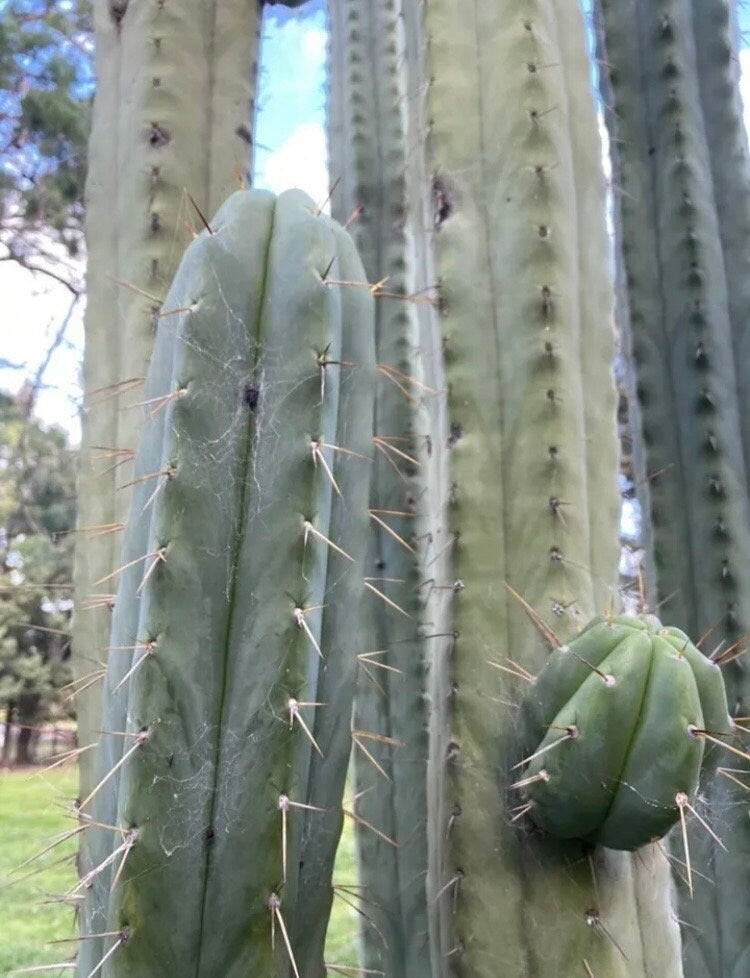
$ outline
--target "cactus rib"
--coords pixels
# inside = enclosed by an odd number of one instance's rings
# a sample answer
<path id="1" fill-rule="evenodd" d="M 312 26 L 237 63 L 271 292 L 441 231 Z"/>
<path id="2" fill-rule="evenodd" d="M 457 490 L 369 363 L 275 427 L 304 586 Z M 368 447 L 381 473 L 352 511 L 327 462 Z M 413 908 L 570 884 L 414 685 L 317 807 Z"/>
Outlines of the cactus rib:
<path id="1" fill-rule="evenodd" d="M 79 478 L 79 526 L 122 522 L 128 510 L 129 491 L 116 488 L 129 481 L 140 412 L 131 405 L 143 399 L 143 386 L 117 387 L 123 382 L 145 378 L 160 304 L 190 237 L 190 227 L 201 226 L 187 195 L 191 196 L 205 215 L 214 212 L 250 168 L 260 12 L 257 0 L 211 0 L 194 9 L 157 0 L 126 1 L 94 4 L 97 84 L 86 193 L 86 230 L 88 254 L 81 467 Z M 84 604 L 96 590 L 93 584 L 115 568 L 120 542 L 113 536 L 90 537 L 82 533 L 77 546 L 75 579 L 77 600 L 73 647 L 79 673 L 89 672 L 88 657 L 106 648 L 110 617 L 106 600 L 87 611 Z M 80 744 L 94 743 L 99 725 L 98 688 L 77 698 Z M 94 786 L 89 753 L 82 755 L 80 778 L 82 797 Z"/>

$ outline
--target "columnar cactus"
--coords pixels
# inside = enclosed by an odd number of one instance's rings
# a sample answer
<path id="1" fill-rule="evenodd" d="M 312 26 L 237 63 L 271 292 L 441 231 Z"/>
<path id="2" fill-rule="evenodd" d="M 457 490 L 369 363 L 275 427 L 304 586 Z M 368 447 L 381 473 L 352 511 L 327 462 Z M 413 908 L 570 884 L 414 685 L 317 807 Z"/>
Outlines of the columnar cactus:
<path id="1" fill-rule="evenodd" d="M 737 22 L 737 3 L 724 0 L 692 0 L 691 10 L 696 41 L 695 55 L 702 114 L 706 132 L 717 217 L 727 285 L 727 302 L 732 334 L 735 364 L 750 362 L 750 283 L 747 272 L 747 243 L 750 239 L 750 159 L 743 107 L 739 87 L 739 26 Z M 744 370 L 737 371 L 740 422 L 747 477 L 750 482 L 750 384 Z"/>
<path id="2" fill-rule="evenodd" d="M 603 75 L 615 169 L 616 222 L 623 294 L 620 316 L 632 363 L 637 473 L 651 579 L 662 618 L 708 643 L 724 672 L 731 716 L 746 716 L 750 695 L 747 660 L 737 657 L 750 624 L 750 503 L 747 476 L 747 381 L 743 364 L 747 358 L 747 250 L 750 239 L 746 149 L 736 97 L 728 3 L 717 1 L 661 0 L 657 2 L 599 0 Z M 750 891 L 750 830 L 746 791 L 721 771 L 703 795 L 702 814 L 721 844 L 696 821 L 690 836 L 691 859 L 697 875 L 694 895 L 684 886 L 679 916 L 684 922 L 685 965 L 688 978 L 743 975 L 749 968 L 750 918 L 737 894 Z M 716 750 L 714 763 L 733 766 L 731 753 Z"/>
<path id="3" fill-rule="evenodd" d="M 618 541 L 611 306 L 601 158 L 581 14 L 574 0 L 334 0 L 332 6 L 331 156 L 335 215 L 353 223 L 364 269 L 348 237 L 303 195 L 237 194 L 205 221 L 238 158 L 225 144 L 227 99 L 219 68 L 240 37 L 253 44 L 257 11 L 203 10 L 211 24 L 152 2 L 110 7 L 110 42 L 123 58 L 100 95 L 92 184 L 92 317 L 103 314 L 105 273 L 129 284 L 109 294 L 121 328 L 91 333 L 87 369 L 113 368 L 92 385 L 116 394 L 85 437 L 120 462 L 130 457 L 125 400 L 147 412 L 129 482 L 134 494 L 120 569 L 108 553 L 81 552 L 78 583 L 118 588 L 108 640 L 97 621 L 78 646 L 110 650 L 96 780 L 84 775 L 80 978 L 260 974 L 320 978 L 346 766 L 352 739 L 358 751 L 356 816 L 365 827 L 359 850 L 366 939 L 364 969 L 395 978 L 569 978 L 683 978 L 668 858 L 649 841 L 698 806 L 695 786 L 706 743 L 733 732 L 718 672 L 679 631 L 614 615 Z M 661 598 L 679 587 L 677 622 L 693 637 L 717 618 L 727 660 L 734 636 L 750 619 L 750 511 L 732 357 L 745 350 L 743 303 L 728 300 L 742 267 L 735 245 L 746 225 L 703 192 L 729 164 L 709 154 L 704 116 L 727 88 L 728 65 L 712 75 L 710 47 L 696 58 L 691 15 L 707 29 L 722 12 L 720 0 L 690 12 L 690 0 L 601 0 L 618 125 L 621 236 L 647 468 L 642 474 Z M 746 972 L 747 921 L 720 942 L 710 930 L 728 932 L 747 839 L 732 822 L 734 852 L 724 860 L 710 835 L 694 843 L 716 867 L 718 913 L 696 886 L 702 933 L 687 944 L 691 977 Z M 205 229 L 188 251 L 164 304 L 158 279 L 168 268 L 184 187 Z M 121 146 L 137 133 L 144 157 L 107 156 L 107 92 L 118 90 Z M 194 116 L 176 110 L 176 93 L 203 104 L 217 137 L 175 138 Z M 118 509 L 107 496 L 83 506 L 83 524 L 118 524 Z M 744 668 L 734 663 L 729 685 L 731 713 L 744 713 Z M 101 232 L 106 197 L 117 204 L 122 233 Z M 195 91 L 178 58 L 206 66 Z M 158 323 L 156 346 L 144 389 L 150 326 Z M 737 801 L 714 786 L 709 797 L 717 807 Z M 671 766 L 646 754 L 668 742 Z M 359 662 L 361 686 L 351 735 L 352 701 Z M 609 701 L 610 677 L 631 699 Z M 239 84 L 244 123 L 250 82 Z M 178 168 L 198 159 L 195 180 Z"/>
<path id="4" fill-rule="evenodd" d="M 433 923 L 435 973 L 456 967 L 473 976 L 495 975 L 500 960 L 507 975 L 564 975 L 587 969 L 596 975 L 680 974 L 678 937 L 669 909 L 668 865 L 654 848 L 636 858 L 598 848 L 591 862 L 577 846 L 554 845 L 525 828 L 518 792 L 513 792 L 517 708 L 525 678 L 509 679 L 508 670 L 534 674 L 544 660 L 543 644 L 502 582 L 509 583 L 564 640 L 611 600 L 617 557 L 616 449 L 611 371 L 612 343 L 602 184 L 582 20 L 576 4 L 477 2 L 470 11 L 440 0 L 425 5 L 429 163 L 434 192 L 435 249 L 441 292 L 441 322 L 449 416 L 450 474 L 428 497 L 445 505 L 446 525 L 441 535 L 432 534 L 424 568 L 440 585 L 462 582 L 448 611 L 445 591 L 433 590 L 424 615 L 439 636 L 429 647 L 431 715 L 428 900 L 437 919 Z"/>
<path id="5" fill-rule="evenodd" d="M 364 276 L 351 239 L 297 190 L 278 197 L 262 191 L 232 195 L 185 255 L 161 313 L 145 396 L 150 411 L 139 436 L 134 490 L 111 634 L 97 785 L 81 803 L 82 818 L 96 821 L 78 889 L 84 896 L 78 975 L 87 978 L 105 958 L 109 978 L 152 975 L 324 974 L 322 951 L 332 894 L 331 873 L 343 816 L 341 805 L 350 745 L 350 718 L 357 665 L 354 644 L 364 583 L 374 384 L 371 298 L 366 290 L 332 284 L 336 281 L 361 282 Z"/>
<path id="6" fill-rule="evenodd" d="M 387 839 L 362 826 L 357 833 L 359 872 L 363 893 L 361 935 L 364 967 L 419 978 L 430 974 L 425 883 L 427 860 L 426 785 L 427 733 L 423 648 L 416 631 L 421 577 L 415 559 L 415 515 L 421 504 L 411 495 L 417 448 L 411 415 L 425 388 L 414 383 L 412 359 L 418 340 L 419 320 L 429 316 L 431 290 L 409 298 L 415 286 L 415 244 L 426 242 L 421 215 L 407 205 L 407 184 L 415 172 L 419 191 L 418 144 L 410 155 L 406 135 L 420 104 L 408 87 L 417 77 L 407 74 L 401 0 L 335 0 L 330 6 L 329 148 L 333 214 L 341 223 L 351 219 L 351 229 L 370 283 L 384 282 L 376 306 L 376 352 L 379 368 L 376 419 L 377 450 L 375 454 L 371 506 L 372 529 L 367 575 L 386 600 L 373 593 L 368 610 L 369 637 L 360 651 L 376 653 L 365 659 L 358 683 L 355 724 L 363 739 L 353 755 L 359 814 Z"/>

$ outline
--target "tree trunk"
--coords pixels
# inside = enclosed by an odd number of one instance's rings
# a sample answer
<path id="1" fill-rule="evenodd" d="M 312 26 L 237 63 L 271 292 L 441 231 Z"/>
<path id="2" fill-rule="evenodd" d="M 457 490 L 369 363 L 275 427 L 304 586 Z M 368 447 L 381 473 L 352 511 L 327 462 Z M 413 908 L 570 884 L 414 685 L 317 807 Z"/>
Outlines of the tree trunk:
<path id="1" fill-rule="evenodd" d="M 34 755 L 32 735 L 34 731 L 29 725 L 23 725 L 19 727 L 16 748 L 16 755 L 15 762 L 17 766 L 24 766 L 32 764 Z"/>
<path id="2" fill-rule="evenodd" d="M 0 766 L 7 767 L 11 766 L 12 738 L 12 720 L 15 707 L 15 703 L 11 700 L 7 705 L 6 710 L 4 738 L 3 742 L 2 753 L 0 756 Z"/>

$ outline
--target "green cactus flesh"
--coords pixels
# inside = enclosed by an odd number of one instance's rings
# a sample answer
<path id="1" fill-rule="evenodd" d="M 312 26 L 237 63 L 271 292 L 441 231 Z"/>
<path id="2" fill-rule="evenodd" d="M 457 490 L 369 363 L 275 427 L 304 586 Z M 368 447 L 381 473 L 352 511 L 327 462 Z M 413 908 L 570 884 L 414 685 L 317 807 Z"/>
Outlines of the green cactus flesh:
<path id="1" fill-rule="evenodd" d="M 582 838 L 611 848 L 633 850 L 663 836 L 680 817 L 680 809 L 694 800 L 704 751 L 703 730 L 715 736 L 732 732 L 720 669 L 704 657 L 681 630 L 663 627 L 657 620 L 618 617 L 594 619 L 573 641 L 554 650 L 548 663 L 537 677 L 527 701 L 527 715 L 536 734 L 541 734 L 523 774 L 532 818 L 542 829 L 559 838 Z"/>
<path id="2" fill-rule="evenodd" d="M 591 973 L 599 978 L 680 977 L 678 931 L 671 916 L 669 864 L 654 846 L 635 857 L 545 836 L 519 821 L 519 793 L 502 790 L 516 754 L 520 682 L 504 671 L 506 655 L 535 672 L 545 657 L 541 642 L 501 582 L 510 581 L 565 638 L 606 603 L 617 562 L 616 444 L 612 379 L 611 287 L 607 276 L 603 181 L 579 5 L 495 0 L 386 3 L 344 0 L 333 5 L 332 159 L 346 218 L 361 204 L 359 241 L 368 245 L 372 278 L 390 273 L 398 287 L 423 297 L 439 282 L 440 306 L 380 315 L 379 361 L 405 377 L 406 396 L 381 383 L 375 417 L 406 455 L 375 479 L 399 534 L 416 551 L 417 577 L 405 551 L 383 537 L 378 552 L 384 597 L 373 644 L 403 671 L 382 681 L 385 695 L 358 703 L 375 730 L 406 745 L 378 757 L 393 782 L 379 785 L 374 773 L 363 802 L 406 851 L 396 853 L 361 833 L 360 860 L 369 899 L 363 911 L 379 928 L 366 943 L 365 966 L 394 978 L 412 975 L 535 978 Z M 418 724 L 426 709 L 428 736 L 426 825 L 420 814 L 422 731 Z M 426 934 L 421 923 L 419 846 L 426 832 Z M 413 766 L 413 793 L 401 789 L 401 755 Z"/>
<path id="3" fill-rule="evenodd" d="M 99 762 L 100 787 L 81 809 L 106 828 L 91 828 L 80 890 L 85 893 L 79 974 L 84 978 L 109 954 L 103 973 L 112 978 L 159 976 L 243 978 L 248 974 L 287 975 L 294 971 L 286 941 L 307 977 L 324 975 L 322 948 L 332 896 L 331 873 L 343 816 L 341 805 L 350 744 L 350 716 L 356 669 L 354 645 L 363 583 L 373 411 L 372 301 L 366 290 L 335 286 L 325 280 L 362 281 L 362 268 L 349 237 L 297 190 L 279 196 L 245 191 L 230 198 L 186 253 L 161 315 L 146 391 L 150 411 L 139 435 L 135 486 L 114 613 Z"/>

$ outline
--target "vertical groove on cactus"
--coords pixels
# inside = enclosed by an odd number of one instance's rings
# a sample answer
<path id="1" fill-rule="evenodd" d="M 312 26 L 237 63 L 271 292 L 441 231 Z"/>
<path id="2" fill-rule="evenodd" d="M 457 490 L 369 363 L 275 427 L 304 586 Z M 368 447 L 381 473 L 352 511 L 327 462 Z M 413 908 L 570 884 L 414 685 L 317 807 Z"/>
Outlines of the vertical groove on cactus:
<path id="1" fill-rule="evenodd" d="M 587 619 L 615 581 L 616 471 L 598 472 L 598 463 L 615 458 L 610 317 L 600 318 L 608 296 L 606 252 L 594 253 L 589 236 L 602 240 L 603 186 L 599 178 L 595 204 L 587 197 L 573 167 L 597 144 L 581 14 L 571 9 L 561 20 L 548 2 L 454 4 L 432 0 L 424 6 L 429 156 L 432 178 L 436 253 L 450 425 L 449 551 L 452 577 L 464 585 L 452 598 L 453 638 L 437 647 L 429 676 L 431 722 L 428 905 L 434 908 L 434 974 L 496 975 L 500 959 L 507 975 L 557 976 L 587 969 L 598 977 L 649 973 L 656 943 L 664 945 L 661 975 L 680 975 L 678 935 L 669 915 L 669 884 L 655 849 L 640 854 L 660 895 L 658 916 L 641 917 L 631 856 L 541 839 L 518 814 L 511 767 L 517 755 L 516 709 L 524 683 L 507 679 L 508 657 L 534 673 L 545 660 L 544 645 L 502 584 L 506 580 L 563 639 Z M 446 618 L 434 598 L 425 608 L 425 622 Z M 585 306 L 582 268 L 590 276 Z M 425 570 L 434 555 L 429 549 L 422 555 Z M 583 402 L 596 404 L 606 422 Z M 582 353 L 593 361 L 581 368 Z"/>
<path id="2" fill-rule="evenodd" d="M 98 786 L 81 807 L 109 829 L 96 829 L 82 879 L 84 936 L 115 931 L 121 938 L 83 941 L 78 973 L 84 978 L 109 952 L 109 978 L 134 978 L 153 973 L 240 978 L 250 972 L 290 974 L 304 962 L 304 974 L 324 976 L 323 945 L 332 896 L 331 873 L 340 830 L 356 666 L 351 639 L 359 621 L 367 534 L 374 377 L 371 298 L 364 290 L 335 285 L 336 281 L 362 281 L 363 271 L 351 242 L 306 196 L 294 190 L 279 197 L 256 191 L 232 196 L 186 254 L 164 308 L 182 311 L 161 319 L 145 396 L 175 395 L 142 428 L 136 462 L 137 478 L 113 623 Z"/>
<path id="3" fill-rule="evenodd" d="M 84 527 L 121 521 L 128 509 L 129 493 L 115 488 L 129 482 L 136 432 L 143 413 L 132 405 L 144 399 L 141 381 L 147 368 L 160 303 L 193 228 L 202 226 L 186 195 L 190 194 L 204 213 L 213 213 L 250 166 L 260 6 L 255 0 L 213 0 L 194 9 L 148 0 L 139 4 L 95 5 L 98 86 L 90 151 L 86 222 L 88 257 L 82 460 L 79 482 L 79 524 Z M 85 603 L 94 591 L 108 591 L 93 585 L 115 567 L 121 541 L 112 536 L 81 535 L 76 554 L 77 609 L 73 645 L 79 671 L 87 673 L 91 656 L 98 657 L 107 644 L 109 614 L 106 601 L 87 611 Z M 94 742 L 99 723 L 99 689 L 93 689 L 77 698 L 80 743 Z M 81 788 L 83 795 L 92 787 L 90 753 L 81 755 Z"/>
<path id="4" fill-rule="evenodd" d="M 382 289 L 397 298 L 379 297 L 376 307 L 376 348 L 380 371 L 376 412 L 376 434 L 384 439 L 376 445 L 371 511 L 373 533 L 367 571 L 377 589 L 405 613 L 373 594 L 370 602 L 368 650 L 380 653 L 360 671 L 354 724 L 358 731 L 386 739 L 361 741 L 373 760 L 355 746 L 355 779 L 359 814 L 398 843 L 396 847 L 362 826 L 357 833 L 360 884 L 364 887 L 363 965 L 392 977 L 430 975 L 425 892 L 426 851 L 425 788 L 427 754 L 422 651 L 416 632 L 420 586 L 414 557 L 415 517 L 420 504 L 414 488 L 416 442 L 411 414 L 421 392 L 414 376 L 413 353 L 417 337 L 418 304 L 399 298 L 415 290 L 409 239 L 423 234 L 407 211 L 406 180 L 417 161 L 408 157 L 405 126 L 412 108 L 407 87 L 401 2 L 394 0 L 341 0 L 331 5 L 330 145 L 333 213 L 342 223 L 353 216 L 352 230 L 369 282 L 385 281 Z"/>
<path id="5" fill-rule="evenodd" d="M 697 41 L 695 49 L 699 89 L 709 155 L 727 286 L 728 311 L 732 332 L 735 364 L 750 363 L 750 279 L 747 273 L 747 251 L 750 240 L 750 159 L 739 85 L 738 27 L 736 4 L 727 0 L 692 0 L 693 31 Z M 740 421 L 747 478 L 750 483 L 750 387 L 745 370 L 737 370 Z"/>
<path id="6" fill-rule="evenodd" d="M 610 110 L 608 118 L 619 186 L 616 218 L 627 307 L 619 314 L 628 331 L 638 401 L 640 450 L 645 468 L 637 477 L 649 492 L 641 498 L 657 595 L 663 618 L 697 637 L 709 631 L 708 649 L 728 648 L 750 625 L 750 510 L 742 430 L 747 424 L 741 363 L 745 348 L 747 278 L 740 268 L 746 256 L 748 187 L 738 185 L 747 169 L 746 150 L 738 125 L 727 4 L 669 0 L 621 3 L 599 0 Z M 704 815 L 730 851 L 727 855 L 699 825 L 690 830 L 692 865 L 709 879 L 697 878 L 693 900 L 684 889 L 679 915 L 683 922 L 685 972 L 691 978 L 747 973 L 750 936 L 744 905 L 730 896 L 749 888 L 750 833 L 740 812 L 748 810 L 743 791 L 719 775 L 704 793 Z M 748 698 L 747 664 L 741 660 L 722 662 L 731 715 L 746 715 Z M 712 760 L 719 765 L 729 757 L 719 749 Z"/>

